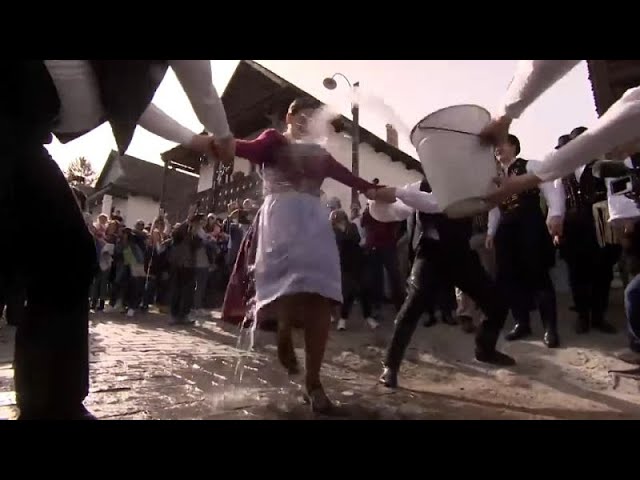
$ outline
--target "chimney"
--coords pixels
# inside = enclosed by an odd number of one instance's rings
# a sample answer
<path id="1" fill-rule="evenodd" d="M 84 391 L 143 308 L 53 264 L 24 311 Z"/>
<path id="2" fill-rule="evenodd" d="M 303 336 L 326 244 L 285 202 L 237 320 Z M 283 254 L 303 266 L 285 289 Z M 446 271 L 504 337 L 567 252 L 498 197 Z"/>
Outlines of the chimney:
<path id="1" fill-rule="evenodd" d="M 387 143 L 388 143 L 397 148 L 398 148 L 398 133 L 396 129 L 391 124 L 387 124 L 386 127 L 386 139 Z"/>

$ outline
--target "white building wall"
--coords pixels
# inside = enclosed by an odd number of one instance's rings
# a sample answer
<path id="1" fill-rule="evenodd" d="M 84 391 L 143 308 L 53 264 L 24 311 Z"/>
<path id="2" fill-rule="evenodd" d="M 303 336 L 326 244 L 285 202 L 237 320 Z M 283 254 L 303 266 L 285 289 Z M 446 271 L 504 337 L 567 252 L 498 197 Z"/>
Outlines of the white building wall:
<path id="1" fill-rule="evenodd" d="M 210 161 L 207 165 L 202 165 L 200 168 L 197 190 L 198 193 L 209 189 L 213 187 L 213 178 L 215 163 Z"/>
<path id="2" fill-rule="evenodd" d="M 120 215 L 126 220 L 127 217 L 128 203 L 127 199 L 118 198 L 114 197 L 112 201 L 113 210 L 114 214 L 118 211 L 120 211 Z"/>
<path id="3" fill-rule="evenodd" d="M 378 178 L 383 185 L 400 186 L 423 180 L 422 174 L 414 170 L 408 170 L 403 163 L 391 161 L 390 157 L 383 153 L 376 153 L 369 144 L 361 143 L 359 151 L 360 155 L 359 170 L 360 177 L 368 181 Z M 341 133 L 335 133 L 330 136 L 325 147 L 332 156 L 350 170 L 351 166 L 352 153 L 351 138 Z M 351 189 L 332 179 L 327 179 L 322 186 L 327 198 L 336 197 L 340 199 L 343 208 L 347 210 L 350 208 L 351 196 Z M 363 206 L 367 198 L 361 195 L 360 201 Z"/>
<path id="4" fill-rule="evenodd" d="M 145 224 L 152 223 L 154 219 L 158 216 L 159 210 L 159 203 L 148 197 L 138 196 L 129 196 L 126 202 L 126 217 L 123 212 L 123 218 L 124 216 L 126 226 L 133 227 L 138 220 L 143 220 Z"/>

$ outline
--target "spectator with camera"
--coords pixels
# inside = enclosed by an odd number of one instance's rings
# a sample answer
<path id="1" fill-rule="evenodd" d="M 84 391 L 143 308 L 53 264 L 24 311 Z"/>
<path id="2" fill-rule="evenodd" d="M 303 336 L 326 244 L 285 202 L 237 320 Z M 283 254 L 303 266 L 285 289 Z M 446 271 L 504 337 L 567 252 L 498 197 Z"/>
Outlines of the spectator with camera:
<path id="1" fill-rule="evenodd" d="M 621 360 L 631 364 L 640 365 L 640 210 L 637 200 L 621 194 L 612 194 L 612 182 L 615 180 L 607 179 L 609 216 L 621 231 L 621 240 L 623 252 L 623 258 L 631 280 L 625 288 L 624 301 L 629 339 L 629 349 L 615 355 Z M 635 164 L 640 160 L 637 155 L 630 160 Z"/>

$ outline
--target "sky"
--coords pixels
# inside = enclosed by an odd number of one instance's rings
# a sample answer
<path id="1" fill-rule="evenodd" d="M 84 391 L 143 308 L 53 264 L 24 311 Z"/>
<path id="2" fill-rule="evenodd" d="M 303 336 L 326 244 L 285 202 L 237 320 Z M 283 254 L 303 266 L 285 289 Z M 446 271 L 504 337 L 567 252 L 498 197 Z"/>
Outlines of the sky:
<path id="1" fill-rule="evenodd" d="M 331 92 L 322 86 L 322 79 L 336 72 L 344 73 L 352 82 L 359 81 L 364 98 L 379 98 L 383 101 L 362 101 L 360 122 L 363 127 L 384 139 L 386 123 L 396 124 L 400 134 L 400 148 L 416 158 L 416 153 L 403 131 L 411 128 L 421 119 L 437 109 L 451 105 L 466 103 L 477 104 L 491 110 L 498 104 L 512 77 L 516 64 L 516 60 L 255 60 L 260 64 L 324 102 L 332 105 L 350 119 L 348 85 L 342 79 L 338 79 L 338 88 Z M 558 137 L 580 125 L 589 126 L 597 118 L 586 63 L 582 63 L 545 94 L 518 120 L 513 123 L 512 130 L 521 140 L 523 158 L 538 159 L 554 148 Z M 84 156 L 88 158 L 96 171 L 100 171 L 115 144 L 109 125 L 105 124 L 86 135 L 65 145 L 55 141 L 47 148 L 63 170 L 75 157 Z M 153 99 L 155 103 L 178 121 L 197 132 L 203 130 L 176 78 L 170 69 Z M 176 145 L 138 128 L 127 153 L 145 160 L 160 163 L 160 154 Z M 213 82 L 221 95 L 237 65 L 238 60 L 212 60 Z"/>

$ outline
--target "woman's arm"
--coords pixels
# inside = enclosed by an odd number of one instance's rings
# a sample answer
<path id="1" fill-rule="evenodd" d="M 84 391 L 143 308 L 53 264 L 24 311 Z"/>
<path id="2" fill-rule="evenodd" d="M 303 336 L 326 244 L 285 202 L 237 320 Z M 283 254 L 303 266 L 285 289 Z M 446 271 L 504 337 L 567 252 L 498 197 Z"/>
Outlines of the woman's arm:
<path id="1" fill-rule="evenodd" d="M 254 140 L 236 140 L 236 155 L 246 159 L 251 163 L 259 165 L 272 163 L 274 150 L 280 146 L 286 145 L 287 141 L 276 129 L 270 129 L 265 131 Z"/>
<path id="2" fill-rule="evenodd" d="M 333 179 L 349 187 L 354 188 L 360 192 L 364 192 L 370 189 L 378 188 L 377 186 L 361 178 L 356 176 L 350 171 L 336 160 L 333 156 L 327 155 L 325 158 L 325 176 Z"/>

